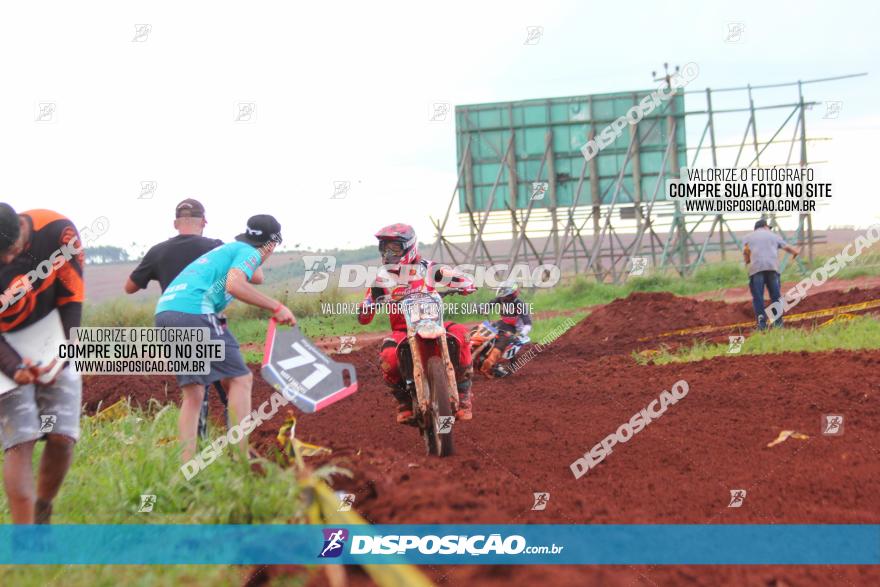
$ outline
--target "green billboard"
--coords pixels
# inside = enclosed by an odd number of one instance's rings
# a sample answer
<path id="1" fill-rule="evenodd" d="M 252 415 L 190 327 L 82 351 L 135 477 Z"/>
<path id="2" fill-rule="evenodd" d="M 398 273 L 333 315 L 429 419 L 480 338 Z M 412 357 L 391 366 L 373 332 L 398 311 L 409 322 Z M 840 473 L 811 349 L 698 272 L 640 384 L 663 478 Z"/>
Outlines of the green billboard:
<path id="1" fill-rule="evenodd" d="M 625 162 L 632 135 L 631 124 L 637 111 L 643 115 L 636 126 L 639 139 L 625 173 L 617 203 L 633 202 L 633 198 L 650 199 L 669 143 L 668 116 L 674 115 L 677 167 L 686 166 L 686 153 L 684 119 L 684 96 L 680 93 L 669 99 L 653 98 L 654 107 L 647 112 L 644 107 L 658 91 L 653 90 L 456 106 L 457 161 L 463 174 L 459 192 L 459 208 L 460 212 L 527 208 L 533 195 L 534 182 L 547 182 L 555 192 L 555 198 L 534 198 L 533 208 L 572 206 L 581 184 L 577 205 L 608 204 L 613 196 L 615 183 Z M 616 125 L 616 139 L 602 147 L 588 164 L 582 150 L 593 132 L 597 135 L 612 136 L 606 129 L 630 113 L 626 126 Z M 497 180 L 498 187 L 493 199 L 491 193 Z M 667 173 L 674 164 L 671 159 L 667 163 Z M 661 189 L 656 199 L 661 200 L 665 190 Z M 640 190 L 636 190 L 636 178 L 640 178 Z M 514 178 L 510 174 L 510 167 L 516 170 Z"/>

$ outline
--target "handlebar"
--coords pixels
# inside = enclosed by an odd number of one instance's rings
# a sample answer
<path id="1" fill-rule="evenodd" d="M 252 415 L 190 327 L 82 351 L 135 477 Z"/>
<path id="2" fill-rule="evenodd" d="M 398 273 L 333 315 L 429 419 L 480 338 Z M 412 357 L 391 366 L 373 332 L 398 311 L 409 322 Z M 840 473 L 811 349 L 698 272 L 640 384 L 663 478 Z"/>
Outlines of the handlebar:
<path id="1" fill-rule="evenodd" d="M 386 296 L 382 297 L 386 299 L 377 300 L 370 304 L 362 306 L 365 312 L 373 312 L 384 305 L 395 302 Z M 452 295 L 460 295 L 462 291 L 454 289 L 447 289 L 449 290 L 437 291 L 435 292 L 442 298 Z"/>

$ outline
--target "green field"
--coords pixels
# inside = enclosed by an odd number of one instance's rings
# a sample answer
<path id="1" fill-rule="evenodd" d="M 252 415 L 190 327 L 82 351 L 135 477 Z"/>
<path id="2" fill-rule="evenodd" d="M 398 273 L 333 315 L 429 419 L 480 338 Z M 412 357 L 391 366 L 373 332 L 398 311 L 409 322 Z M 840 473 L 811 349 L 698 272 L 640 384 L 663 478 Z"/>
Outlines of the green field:
<path id="1" fill-rule="evenodd" d="M 188 482 L 179 471 L 180 455 L 176 439 L 179 411 L 176 406 L 160 406 L 154 402 L 147 411 L 134 411 L 114 421 L 100 421 L 87 417 L 82 418 L 82 436 L 77 445 L 74 462 L 54 506 L 53 524 L 292 524 L 305 522 L 304 508 L 293 469 L 284 469 L 271 460 L 260 459 L 265 475 L 255 474 L 243 459 L 229 456 L 229 451 Z M 193 566 L 101 567 L 66 566 L 0 567 L 0 585 L 38 587 L 57 585 L 61 587 L 105 585 L 242 585 L 248 569 L 244 567 Z M 156 499 L 152 512 L 139 512 L 142 495 L 154 495 Z M 4 498 L 0 503 L 0 523 L 10 524 L 8 506 Z M 43 444 L 38 442 L 34 463 L 36 468 Z M 302 577 L 290 577 L 289 585 L 301 584 Z M 314 473 L 323 477 L 333 471 L 325 468 Z"/>

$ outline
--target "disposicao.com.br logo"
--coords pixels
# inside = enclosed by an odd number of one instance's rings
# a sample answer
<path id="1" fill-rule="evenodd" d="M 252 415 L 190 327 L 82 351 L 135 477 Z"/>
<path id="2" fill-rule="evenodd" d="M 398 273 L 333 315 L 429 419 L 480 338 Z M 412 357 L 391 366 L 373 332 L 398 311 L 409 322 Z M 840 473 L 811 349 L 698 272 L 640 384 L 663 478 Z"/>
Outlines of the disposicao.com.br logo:
<path id="1" fill-rule="evenodd" d="M 343 553 L 345 544 L 349 536 L 348 530 L 344 529 L 323 529 L 324 539 L 323 546 L 321 551 L 318 556 L 320 558 L 334 558 L 338 557 Z"/>
<path id="2" fill-rule="evenodd" d="M 472 556 L 493 555 L 560 554 L 565 547 L 556 545 L 542 546 L 529 546 L 522 535 L 511 535 L 504 537 L 500 534 L 493 533 L 488 535 L 479 534 L 471 536 L 465 535 L 387 535 L 383 536 L 367 535 L 351 535 L 349 555 L 404 555 L 409 554 L 432 555 L 468 555 Z M 348 532 L 343 529 L 324 529 L 324 546 L 319 558 L 337 557 L 343 552 L 345 544 L 349 537 Z"/>
<path id="3" fill-rule="evenodd" d="M 427 266 L 421 263 L 416 264 L 369 266 L 361 264 L 347 264 L 337 265 L 336 257 L 328 255 L 311 256 L 303 255 L 304 273 L 302 282 L 297 290 L 300 293 L 319 293 L 329 289 L 334 273 L 337 279 L 336 286 L 340 288 L 370 287 L 377 285 L 390 288 L 422 280 L 426 277 Z M 547 263 L 532 267 L 527 263 L 508 264 L 504 263 L 497 263 L 489 266 L 475 264 L 443 265 L 452 270 L 433 282 L 438 286 L 447 287 L 459 275 L 470 279 L 476 287 L 485 287 L 496 288 L 506 281 L 515 281 L 523 286 L 541 288 L 551 288 L 561 280 L 561 269 L 556 265 Z"/>

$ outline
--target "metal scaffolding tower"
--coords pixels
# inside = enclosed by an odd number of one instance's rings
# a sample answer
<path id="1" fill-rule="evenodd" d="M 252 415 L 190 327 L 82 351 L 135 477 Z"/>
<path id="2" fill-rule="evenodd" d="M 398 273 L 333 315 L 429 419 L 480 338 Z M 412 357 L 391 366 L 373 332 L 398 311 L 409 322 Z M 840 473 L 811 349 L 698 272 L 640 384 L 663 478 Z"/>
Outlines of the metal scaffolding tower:
<path id="1" fill-rule="evenodd" d="M 628 124 L 628 145 L 624 149 L 615 144 L 602 152 L 623 157 L 613 182 L 600 175 L 597 158 L 581 157 L 580 174 L 557 173 L 555 166 L 553 130 L 546 130 L 543 154 L 528 161 L 535 175 L 524 178 L 522 160 L 514 156 L 519 133 L 510 108 L 503 148 L 485 138 L 482 131 L 469 125 L 473 107 L 457 107 L 460 158 L 456 185 L 444 218 L 434 221 L 437 239 L 431 252 L 434 258 L 455 264 L 506 263 L 552 264 L 605 281 L 620 282 L 626 279 L 635 258 L 647 258 L 657 270 L 672 269 L 684 277 L 706 261 L 709 254 L 725 259 L 730 251 L 741 248 L 730 221 L 749 219 L 748 215 L 689 213 L 664 198 L 666 181 L 679 178 L 680 160 L 694 167 L 806 167 L 821 162 L 808 159 L 808 144 L 829 139 L 807 136 L 805 111 L 820 103 L 804 100 L 804 86 L 866 75 L 857 74 L 786 83 L 699 90 L 674 90 L 674 96 L 687 96 L 688 108 L 677 108 L 686 101 L 671 99 L 635 124 Z M 474 166 L 482 161 L 474 157 L 475 146 L 482 141 L 480 152 L 491 146 L 490 158 L 499 168 L 486 201 L 476 206 Z M 795 235 L 783 235 L 805 246 L 808 260 L 813 258 L 814 235 L 811 214 L 799 214 Z M 745 121 L 739 143 L 717 144 L 716 131 L 721 118 L 740 124 Z M 526 205 L 517 205 L 517 196 L 523 186 L 538 184 L 546 191 L 546 206 L 536 206 L 537 198 L 531 197 Z M 796 89 L 796 98 L 757 105 L 756 98 L 763 90 Z M 681 149 L 679 129 L 687 120 L 688 128 L 703 128 L 697 146 Z M 646 191 L 643 167 L 646 156 L 663 157 L 652 186 Z M 594 116 L 591 97 L 588 139 L 592 139 L 614 120 Z M 558 205 L 557 194 L 561 182 L 571 182 L 574 195 L 570 205 Z M 763 126 L 759 134 L 758 116 L 773 112 L 788 113 L 781 123 Z M 458 220 L 466 232 L 453 233 L 448 224 L 456 201 L 464 204 Z M 645 136 L 659 137 L 658 131 L 665 136 L 665 144 L 646 155 Z M 727 108 L 713 108 L 713 99 L 739 97 L 741 104 Z M 582 201 L 583 191 L 589 191 L 591 201 Z M 632 92 L 633 105 L 638 102 L 639 93 Z M 670 72 L 661 77 L 669 87 Z M 703 100 L 702 108 L 693 106 Z M 606 185 L 600 192 L 600 180 Z"/>

